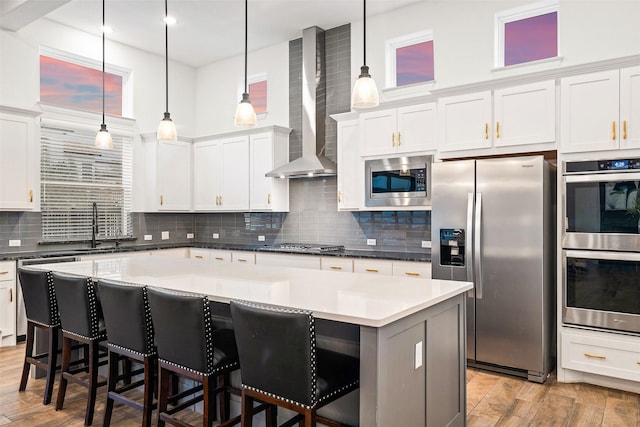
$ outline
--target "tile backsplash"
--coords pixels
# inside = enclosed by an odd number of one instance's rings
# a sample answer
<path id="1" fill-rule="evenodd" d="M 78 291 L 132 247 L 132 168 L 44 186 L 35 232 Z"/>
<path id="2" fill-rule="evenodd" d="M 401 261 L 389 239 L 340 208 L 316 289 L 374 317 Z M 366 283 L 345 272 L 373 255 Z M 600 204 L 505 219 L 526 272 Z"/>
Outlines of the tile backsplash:
<path id="1" fill-rule="evenodd" d="M 257 236 L 265 236 L 265 244 L 288 242 L 334 244 L 343 245 L 349 249 L 365 249 L 377 251 L 421 252 L 421 240 L 431 240 L 430 211 L 337 212 L 336 177 L 290 180 L 290 211 L 286 213 L 133 213 L 134 241 L 126 241 L 122 245 L 136 245 L 159 243 L 187 244 L 195 243 L 261 244 Z M 350 66 L 350 24 L 325 31 L 326 79 L 326 109 L 325 134 L 326 138 L 325 155 L 335 161 L 337 142 L 336 123 L 328 115 L 350 110 L 351 71 Z M 0 253 L 42 251 L 88 247 L 88 243 L 57 245 L 41 245 L 41 220 L 39 212 L 0 212 Z M 290 136 L 290 160 L 302 155 L 300 133 L 302 121 L 301 102 L 302 40 L 298 39 L 290 42 L 290 84 L 289 95 L 290 109 L 289 126 L 294 129 Z M 20 240 L 21 247 L 9 247 L 9 240 Z M 169 240 L 160 240 L 163 231 L 169 231 Z M 376 246 L 367 246 L 367 239 L 376 239 Z M 144 235 L 152 235 L 152 241 L 144 241 Z M 187 239 L 187 233 L 194 233 L 194 239 Z"/>

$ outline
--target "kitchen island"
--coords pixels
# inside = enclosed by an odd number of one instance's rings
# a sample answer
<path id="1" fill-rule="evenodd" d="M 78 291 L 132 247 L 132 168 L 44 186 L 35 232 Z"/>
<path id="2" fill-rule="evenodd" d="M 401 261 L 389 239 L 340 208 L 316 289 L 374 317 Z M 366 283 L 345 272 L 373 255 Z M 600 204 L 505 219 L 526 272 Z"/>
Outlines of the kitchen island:
<path id="1" fill-rule="evenodd" d="M 360 363 L 360 385 L 357 421 L 362 426 L 390 426 L 395 425 L 420 426 L 465 425 L 466 386 L 465 381 L 465 292 L 471 289 L 471 283 L 441 280 L 388 277 L 281 267 L 208 263 L 185 259 L 133 258 L 109 258 L 97 260 L 37 265 L 36 268 L 164 288 L 208 295 L 210 300 L 225 304 L 237 299 L 313 311 L 315 317 L 333 324 L 357 328 Z"/>

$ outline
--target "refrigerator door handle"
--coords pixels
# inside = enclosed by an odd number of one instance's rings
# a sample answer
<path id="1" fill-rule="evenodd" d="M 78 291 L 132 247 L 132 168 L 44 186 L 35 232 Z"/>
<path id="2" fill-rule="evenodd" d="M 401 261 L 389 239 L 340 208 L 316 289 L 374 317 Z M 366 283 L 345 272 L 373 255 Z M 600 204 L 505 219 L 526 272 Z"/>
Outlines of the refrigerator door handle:
<path id="1" fill-rule="evenodd" d="M 467 251 L 466 256 L 467 262 L 468 264 L 466 268 L 466 276 L 467 281 L 472 282 L 474 281 L 473 274 L 474 276 L 474 262 L 471 255 L 472 241 L 473 219 L 474 193 L 468 193 L 467 216 L 467 221 L 465 237 L 465 250 Z M 474 292 L 473 289 L 469 291 L 469 296 L 472 297 Z"/>
<path id="2" fill-rule="evenodd" d="M 476 299 L 482 299 L 482 289 L 483 285 L 482 280 L 481 247 L 482 239 L 481 233 L 482 193 L 476 193 L 475 213 L 474 240 L 473 250 L 474 258 L 473 262 L 476 275 L 475 276 Z"/>

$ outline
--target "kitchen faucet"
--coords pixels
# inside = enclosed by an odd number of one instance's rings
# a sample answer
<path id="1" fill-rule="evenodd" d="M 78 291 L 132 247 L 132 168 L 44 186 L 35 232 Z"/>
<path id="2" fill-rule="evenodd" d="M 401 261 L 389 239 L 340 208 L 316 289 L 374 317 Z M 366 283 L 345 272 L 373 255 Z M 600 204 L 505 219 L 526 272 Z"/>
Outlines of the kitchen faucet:
<path id="1" fill-rule="evenodd" d="M 96 242 L 96 237 L 99 231 L 98 228 L 98 214 L 97 203 L 93 201 L 92 208 L 92 231 L 91 248 L 96 248 L 99 243 L 100 242 Z"/>

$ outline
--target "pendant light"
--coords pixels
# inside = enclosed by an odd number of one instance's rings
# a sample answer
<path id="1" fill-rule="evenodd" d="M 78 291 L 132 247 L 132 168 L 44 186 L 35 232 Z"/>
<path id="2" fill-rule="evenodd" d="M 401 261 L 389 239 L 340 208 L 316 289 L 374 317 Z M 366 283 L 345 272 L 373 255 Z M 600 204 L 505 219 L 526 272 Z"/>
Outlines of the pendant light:
<path id="1" fill-rule="evenodd" d="M 357 108 L 372 108 L 379 105 L 379 97 L 377 87 L 375 81 L 369 73 L 369 68 L 366 64 L 366 0 L 363 0 L 364 5 L 363 30 L 363 65 L 361 68 L 361 73 L 354 86 L 352 94 L 352 107 Z"/>
<path id="2" fill-rule="evenodd" d="M 94 143 L 94 148 L 105 149 L 113 149 L 113 141 L 105 123 L 105 0 L 103 0 L 102 3 L 102 123 L 100 129 L 97 133 Z"/>
<path id="3" fill-rule="evenodd" d="M 165 72 L 166 76 L 165 85 L 166 102 L 165 107 L 164 117 L 159 124 L 157 132 L 157 140 L 173 141 L 177 141 L 177 131 L 175 125 L 170 117 L 170 113 L 168 111 L 168 89 L 169 91 L 168 82 L 168 13 L 167 0 L 165 0 Z"/>
<path id="4" fill-rule="evenodd" d="M 242 99 L 236 109 L 234 121 L 234 125 L 243 128 L 248 128 L 256 126 L 257 122 L 256 114 L 249 98 L 247 83 L 247 27 L 248 15 L 247 6 L 248 0 L 245 0 L 245 42 L 244 65 L 244 91 L 242 95 Z"/>

